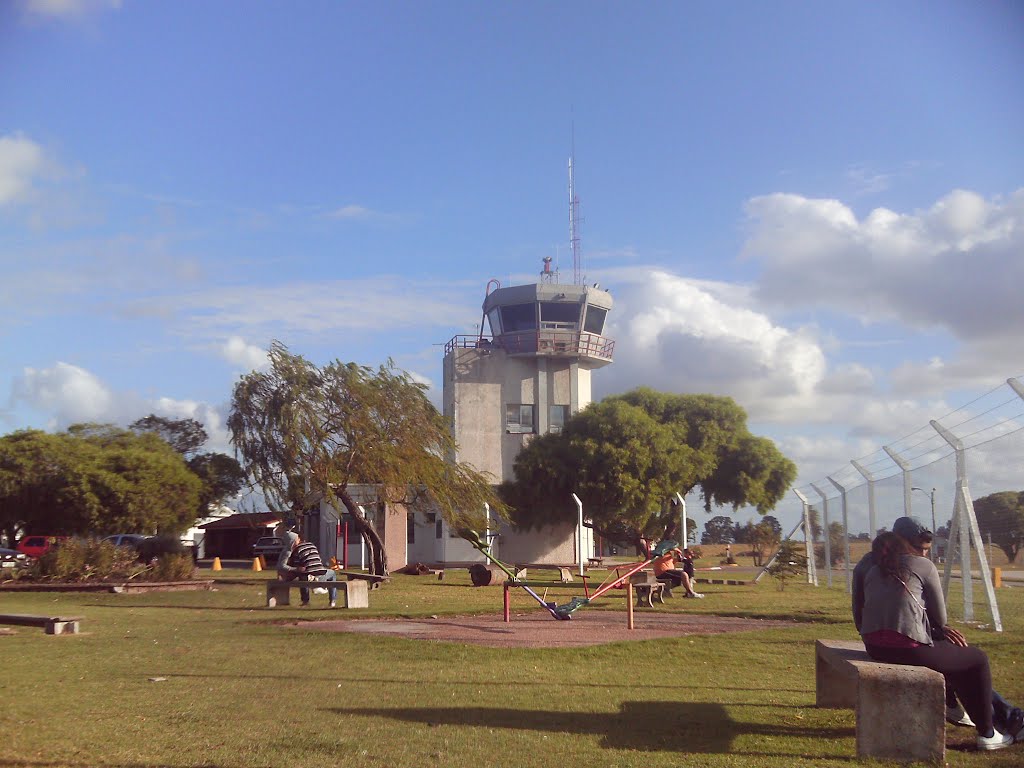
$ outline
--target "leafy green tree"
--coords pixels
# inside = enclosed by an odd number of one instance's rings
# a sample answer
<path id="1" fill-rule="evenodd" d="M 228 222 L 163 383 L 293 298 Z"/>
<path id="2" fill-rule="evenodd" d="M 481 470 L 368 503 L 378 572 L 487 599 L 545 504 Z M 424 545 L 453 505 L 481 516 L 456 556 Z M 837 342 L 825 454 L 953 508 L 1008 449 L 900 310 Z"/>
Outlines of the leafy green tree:
<path id="1" fill-rule="evenodd" d="M 218 505 L 235 496 L 246 482 L 246 474 L 236 459 L 225 454 L 212 452 L 200 453 L 200 448 L 206 443 L 208 436 L 201 423 L 189 418 L 176 420 L 151 414 L 132 423 L 130 429 L 139 434 L 152 433 L 161 438 L 186 459 L 188 467 L 203 483 L 195 515 L 198 519 L 205 517 L 212 506 Z"/>
<path id="2" fill-rule="evenodd" d="M 821 540 L 822 530 L 819 513 L 817 508 L 813 506 L 809 506 L 808 511 L 808 520 L 811 530 L 811 540 L 814 542 Z"/>
<path id="3" fill-rule="evenodd" d="M 502 495 L 514 509 L 513 522 L 524 529 L 571 520 L 576 511 L 570 494 L 576 492 L 599 534 L 609 539 L 639 541 L 640 537 L 665 538 L 675 533 L 679 516 L 666 499 L 699 488 L 707 510 L 727 504 L 735 508 L 749 503 L 765 514 L 782 496 L 795 476 L 795 465 L 779 453 L 772 442 L 748 433 L 745 413 L 732 399 L 705 395 L 671 395 L 643 388 L 590 405 L 567 421 L 562 431 L 536 437 L 521 451 L 514 462 L 515 480 L 502 485 Z"/>
<path id="4" fill-rule="evenodd" d="M 379 501 L 435 509 L 454 528 L 473 528 L 484 524 L 484 503 L 500 514 L 506 511 L 487 478 L 467 464 L 450 461 L 457 448 L 446 421 L 426 397 L 425 387 L 389 364 L 376 370 L 337 360 L 320 368 L 275 341 L 269 350 L 270 369 L 244 375 L 234 388 L 228 425 L 235 448 L 268 499 L 297 514 L 323 498 L 339 512 L 348 511 L 370 549 L 372 573 L 387 574 L 387 558 L 380 536 L 358 507 L 348 489 L 351 484 L 375 484 Z"/>
<path id="5" fill-rule="evenodd" d="M 750 520 L 743 527 L 742 538 L 737 537 L 737 541 L 741 541 L 749 546 L 753 557 L 754 565 L 758 567 L 762 566 L 764 555 L 777 547 L 781 538 L 781 527 L 777 530 L 766 520 L 762 520 L 755 524 Z"/>
<path id="6" fill-rule="evenodd" d="M 176 420 L 151 414 L 132 423 L 128 428 L 137 433 L 153 433 L 157 435 L 173 447 L 175 451 L 187 458 L 195 455 L 208 439 L 208 435 L 201 423 L 189 418 Z"/>
<path id="7" fill-rule="evenodd" d="M 736 543 L 735 530 L 733 520 L 726 516 L 716 516 L 705 522 L 705 530 L 701 540 L 701 544 L 721 544 Z"/>
<path id="8" fill-rule="evenodd" d="M 35 430 L 20 431 L 0 437 L 0 523 L 8 543 L 13 542 L 15 532 L 61 534 L 99 534 L 128 531 L 179 533 L 191 521 L 201 485 L 179 455 L 155 435 L 142 436 L 108 425 L 74 425 L 64 433 L 50 434 Z"/>
<path id="9" fill-rule="evenodd" d="M 1009 562 L 1013 564 L 1024 543 L 1024 492 L 1002 491 L 974 500 L 973 504 L 980 531 L 983 537 L 991 537 L 991 541 L 1005 553 Z"/>

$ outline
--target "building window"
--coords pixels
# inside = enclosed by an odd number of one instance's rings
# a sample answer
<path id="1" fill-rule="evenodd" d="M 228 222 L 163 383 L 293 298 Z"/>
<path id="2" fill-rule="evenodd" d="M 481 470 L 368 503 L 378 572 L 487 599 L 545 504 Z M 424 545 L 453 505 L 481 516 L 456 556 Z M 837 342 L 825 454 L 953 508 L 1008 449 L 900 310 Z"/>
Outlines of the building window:
<path id="1" fill-rule="evenodd" d="M 529 304 L 509 305 L 500 307 L 500 325 L 503 333 L 511 333 L 536 330 L 537 325 L 535 304 Z"/>
<path id="2" fill-rule="evenodd" d="M 575 330 L 578 326 L 580 314 L 580 305 L 576 303 L 541 302 L 540 307 L 540 316 L 543 327 L 566 328 Z"/>
<path id="3" fill-rule="evenodd" d="M 553 405 L 549 407 L 549 432 L 561 432 L 565 423 L 569 416 L 569 405 Z"/>
<path id="4" fill-rule="evenodd" d="M 601 335 L 603 331 L 607 312 L 607 310 L 593 305 L 587 305 L 584 327 L 584 332 Z"/>
<path id="5" fill-rule="evenodd" d="M 506 432 L 516 434 L 525 434 L 534 432 L 534 417 L 533 412 L 534 406 L 525 404 L 508 404 L 506 407 Z"/>

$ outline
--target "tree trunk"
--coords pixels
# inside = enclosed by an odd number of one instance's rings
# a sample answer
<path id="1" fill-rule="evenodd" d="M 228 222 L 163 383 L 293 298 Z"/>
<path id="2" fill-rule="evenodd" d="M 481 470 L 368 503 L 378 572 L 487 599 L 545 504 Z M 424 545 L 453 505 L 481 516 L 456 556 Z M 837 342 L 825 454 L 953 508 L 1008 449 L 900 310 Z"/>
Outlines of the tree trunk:
<path id="1" fill-rule="evenodd" d="M 389 572 L 387 557 L 383 542 L 378 533 L 367 519 L 345 488 L 338 490 L 338 495 L 349 514 L 351 515 L 360 534 L 370 550 L 370 573 L 375 575 L 388 576 Z"/>

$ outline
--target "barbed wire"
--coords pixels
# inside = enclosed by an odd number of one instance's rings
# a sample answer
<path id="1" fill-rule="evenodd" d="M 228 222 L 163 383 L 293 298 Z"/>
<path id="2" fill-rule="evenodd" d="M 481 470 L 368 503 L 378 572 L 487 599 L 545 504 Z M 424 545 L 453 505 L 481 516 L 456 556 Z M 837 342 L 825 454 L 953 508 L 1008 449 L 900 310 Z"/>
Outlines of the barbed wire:
<path id="1" fill-rule="evenodd" d="M 902 474 L 902 469 L 886 451 L 886 447 L 897 455 L 910 471 L 927 468 L 955 454 L 955 449 L 929 423 L 855 460 L 871 477 L 871 481 L 883 481 Z M 1024 430 L 1024 425 L 1019 420 L 1024 418 L 1024 409 L 996 421 L 984 425 L 964 434 L 956 434 L 955 430 L 984 418 L 1012 404 L 1024 402 L 1010 386 L 1011 397 L 981 411 L 968 410 L 974 405 L 1009 387 L 1009 383 L 996 387 L 934 420 L 958 439 L 965 450 L 972 450 L 1010 436 Z M 814 485 L 825 491 L 837 491 L 832 482 L 839 483 L 847 492 L 865 485 L 869 482 L 852 463 L 838 468 L 821 479 L 803 484 L 795 489 L 807 496 L 820 496 Z M 959 415 L 963 417 L 950 426 L 943 423 Z M 917 435 L 924 435 L 921 439 L 911 442 Z M 979 437 L 978 441 L 970 441 L 975 437 Z M 1020 381 L 1020 376 L 1012 378 Z M 846 482 L 851 477 L 852 483 Z"/>

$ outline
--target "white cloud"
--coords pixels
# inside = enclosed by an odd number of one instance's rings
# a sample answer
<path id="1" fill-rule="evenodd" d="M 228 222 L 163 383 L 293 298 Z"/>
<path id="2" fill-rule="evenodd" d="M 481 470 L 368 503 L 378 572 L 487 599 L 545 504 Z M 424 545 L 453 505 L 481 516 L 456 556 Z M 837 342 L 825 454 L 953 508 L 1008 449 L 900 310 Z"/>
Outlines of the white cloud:
<path id="1" fill-rule="evenodd" d="M 122 5 L 122 0 L 27 0 L 25 7 L 26 13 L 33 16 L 58 20 L 79 19 L 93 13 L 97 13 L 107 10 L 119 9 Z"/>
<path id="2" fill-rule="evenodd" d="M 622 391 L 641 384 L 675 392 L 712 392 L 736 397 L 757 419 L 776 418 L 782 403 L 809 398 L 826 374 L 825 355 L 811 330 L 787 329 L 749 307 L 749 291 L 737 286 L 690 280 L 667 272 L 649 269 L 635 269 L 615 275 L 626 284 L 616 284 L 615 305 L 607 333 L 616 340 L 615 364 L 595 379 L 595 386 L 606 392 Z"/>
<path id="3" fill-rule="evenodd" d="M 954 190 L 926 210 L 901 213 L 878 207 L 860 220 L 849 207 L 837 200 L 810 199 L 788 193 L 752 198 L 747 207 L 753 229 L 744 249 L 744 256 L 762 265 L 756 296 L 767 305 L 786 309 L 810 307 L 848 313 L 866 322 L 895 321 L 914 329 L 941 329 L 964 341 L 1017 338 L 1024 321 L 1024 306 L 1017 289 L 1024 281 L 1024 188 L 1005 198 L 986 199 L 970 191 Z"/>
<path id="4" fill-rule="evenodd" d="M 256 345 L 249 344 L 242 338 L 238 336 L 232 336 L 221 347 L 221 354 L 227 361 L 246 370 L 253 370 L 265 367 L 268 363 L 267 351 Z"/>
<path id="5" fill-rule="evenodd" d="M 46 163 L 44 153 L 41 146 L 19 134 L 0 136 L 0 207 L 17 203 L 25 202 L 32 196 L 33 182 L 43 173 Z"/>
<path id="6" fill-rule="evenodd" d="M 58 361 L 54 366 L 44 369 L 24 368 L 22 374 L 15 379 L 10 396 L 11 406 L 23 405 L 48 415 L 48 429 L 62 429 L 76 423 L 109 423 L 124 426 L 150 413 L 171 418 L 192 418 L 202 423 L 209 436 L 205 450 L 230 452 L 229 439 L 224 417 L 216 407 L 202 402 L 164 397 L 145 399 L 132 392 L 115 391 L 94 374 L 80 367 Z"/>
<path id="7" fill-rule="evenodd" d="M 51 368 L 39 370 L 25 367 L 21 376 L 15 380 L 12 395 L 12 402 L 22 402 L 52 415 L 52 426 L 64 427 L 77 422 L 101 422 L 106 420 L 118 404 L 110 390 L 93 374 L 74 365 L 59 362 Z"/>

